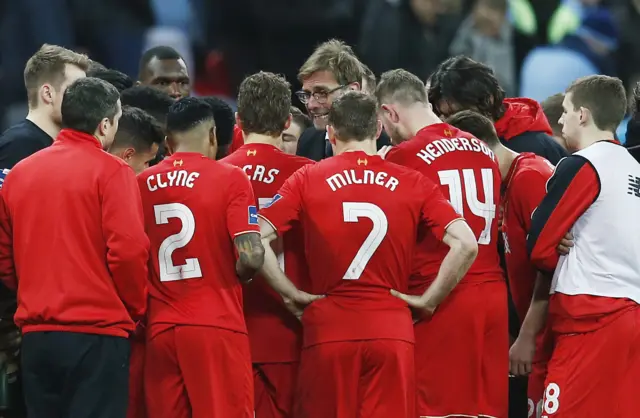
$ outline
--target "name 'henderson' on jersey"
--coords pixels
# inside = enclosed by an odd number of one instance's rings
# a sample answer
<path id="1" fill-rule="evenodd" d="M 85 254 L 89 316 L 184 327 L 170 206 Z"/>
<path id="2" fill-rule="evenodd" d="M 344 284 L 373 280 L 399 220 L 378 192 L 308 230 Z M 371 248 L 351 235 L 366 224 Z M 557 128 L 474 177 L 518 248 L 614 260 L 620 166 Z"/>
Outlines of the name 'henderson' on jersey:
<path id="1" fill-rule="evenodd" d="M 281 297 L 258 275 L 249 286 L 243 288 L 245 318 L 251 347 L 251 355 L 253 363 L 274 363 L 299 361 L 302 338 L 302 330 L 300 322 L 284 308 Z M 287 154 L 272 145 L 260 143 L 247 143 L 221 161 L 241 168 L 245 173 L 251 182 L 258 207 L 263 207 L 270 203 L 273 197 L 288 178 L 300 168 L 314 162 L 306 158 Z M 281 267 L 296 286 L 304 288 L 307 282 L 307 268 L 304 256 L 304 236 L 301 228 L 292 228 L 283 238 L 283 252 L 279 259 Z"/>
<path id="2" fill-rule="evenodd" d="M 151 242 L 150 261 L 150 276 L 148 321 L 152 335 L 174 325 L 189 325 L 212 326 L 239 332 L 246 333 L 242 310 L 242 289 L 236 275 L 234 237 L 243 233 L 258 232 L 257 213 L 251 186 L 245 174 L 238 168 L 211 160 L 198 153 L 178 152 L 140 174 L 137 179 L 142 199 L 146 231 Z"/>
<path id="3" fill-rule="evenodd" d="M 435 236 L 441 239 L 447 226 L 460 217 L 442 195 L 437 185 L 416 172 L 361 152 L 349 152 L 302 168 L 287 180 L 270 206 L 261 210 L 261 216 L 271 224 L 279 234 L 283 234 L 299 221 L 305 234 L 305 253 L 314 255 L 307 259 L 311 293 L 328 295 L 323 299 L 315 302 L 306 309 L 303 318 L 305 346 L 326 342 L 371 339 L 395 339 L 413 342 L 413 329 L 410 313 L 405 303 L 391 295 L 389 289 L 407 290 L 414 248 L 420 226 L 429 228 Z"/>
<path id="4" fill-rule="evenodd" d="M 495 155 L 484 143 L 470 134 L 444 123 L 439 123 L 425 127 L 418 132 L 415 137 L 391 149 L 386 157 L 387 160 L 417 170 L 441 186 L 442 192 L 449 200 L 458 213 L 464 217 L 478 239 L 479 249 L 478 255 L 463 281 L 486 281 L 503 280 L 496 243 L 498 232 L 497 211 L 500 201 L 501 178 Z M 448 247 L 428 233 L 420 243 L 417 249 L 411 283 L 411 293 L 421 294 L 435 278 L 442 260 L 448 252 Z"/>

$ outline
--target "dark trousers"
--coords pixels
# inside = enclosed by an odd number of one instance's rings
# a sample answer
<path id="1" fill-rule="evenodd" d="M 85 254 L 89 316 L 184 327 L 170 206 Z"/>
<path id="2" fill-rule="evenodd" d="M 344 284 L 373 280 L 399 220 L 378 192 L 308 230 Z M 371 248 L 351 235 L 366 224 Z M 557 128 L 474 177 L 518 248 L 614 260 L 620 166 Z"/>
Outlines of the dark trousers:
<path id="1" fill-rule="evenodd" d="M 128 404 L 128 389 L 130 342 L 125 338 L 109 336 L 66 332 L 32 332 L 24 335 L 22 345 L 22 366 L 23 388 L 29 418 L 125 418 Z"/>

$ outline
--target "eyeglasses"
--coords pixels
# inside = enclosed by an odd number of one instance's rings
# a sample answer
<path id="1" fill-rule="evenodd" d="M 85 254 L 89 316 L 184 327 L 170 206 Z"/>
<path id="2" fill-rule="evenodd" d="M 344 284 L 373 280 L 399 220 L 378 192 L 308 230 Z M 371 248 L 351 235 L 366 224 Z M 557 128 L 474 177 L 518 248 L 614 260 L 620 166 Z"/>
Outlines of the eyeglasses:
<path id="1" fill-rule="evenodd" d="M 297 91 L 295 94 L 302 104 L 307 104 L 312 95 L 316 101 L 320 104 L 326 104 L 330 95 L 335 92 L 348 86 L 350 84 L 345 84 L 337 87 L 328 91 L 317 91 L 312 93 L 304 90 Z"/>

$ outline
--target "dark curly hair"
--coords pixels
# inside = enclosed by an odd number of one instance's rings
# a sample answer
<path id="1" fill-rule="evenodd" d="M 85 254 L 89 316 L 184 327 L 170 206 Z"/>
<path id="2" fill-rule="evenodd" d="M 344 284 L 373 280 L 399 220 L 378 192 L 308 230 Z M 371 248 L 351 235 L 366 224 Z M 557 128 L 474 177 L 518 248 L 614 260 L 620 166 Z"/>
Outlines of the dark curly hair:
<path id="1" fill-rule="evenodd" d="M 429 91 L 428 97 L 437 115 L 446 117 L 461 110 L 473 110 L 489 118 L 495 122 L 503 116 L 505 111 L 503 103 L 505 92 L 501 87 L 492 69 L 484 64 L 477 62 L 466 56 L 457 56 L 448 59 L 440 64 L 428 79 Z M 447 104 L 449 109 L 443 109 L 443 104 Z"/>

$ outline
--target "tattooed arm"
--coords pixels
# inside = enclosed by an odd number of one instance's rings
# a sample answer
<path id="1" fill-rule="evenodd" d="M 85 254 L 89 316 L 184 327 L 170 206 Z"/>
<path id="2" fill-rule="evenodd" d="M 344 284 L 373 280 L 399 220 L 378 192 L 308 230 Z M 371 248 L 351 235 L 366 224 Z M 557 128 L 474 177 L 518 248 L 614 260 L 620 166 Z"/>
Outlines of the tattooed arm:
<path id="1" fill-rule="evenodd" d="M 242 282 L 247 282 L 251 280 L 255 274 L 262 266 L 264 262 L 265 249 L 262 244 L 259 233 L 251 232 L 238 235 L 234 240 L 235 247 L 239 255 L 236 265 L 236 271 L 239 278 Z"/>

